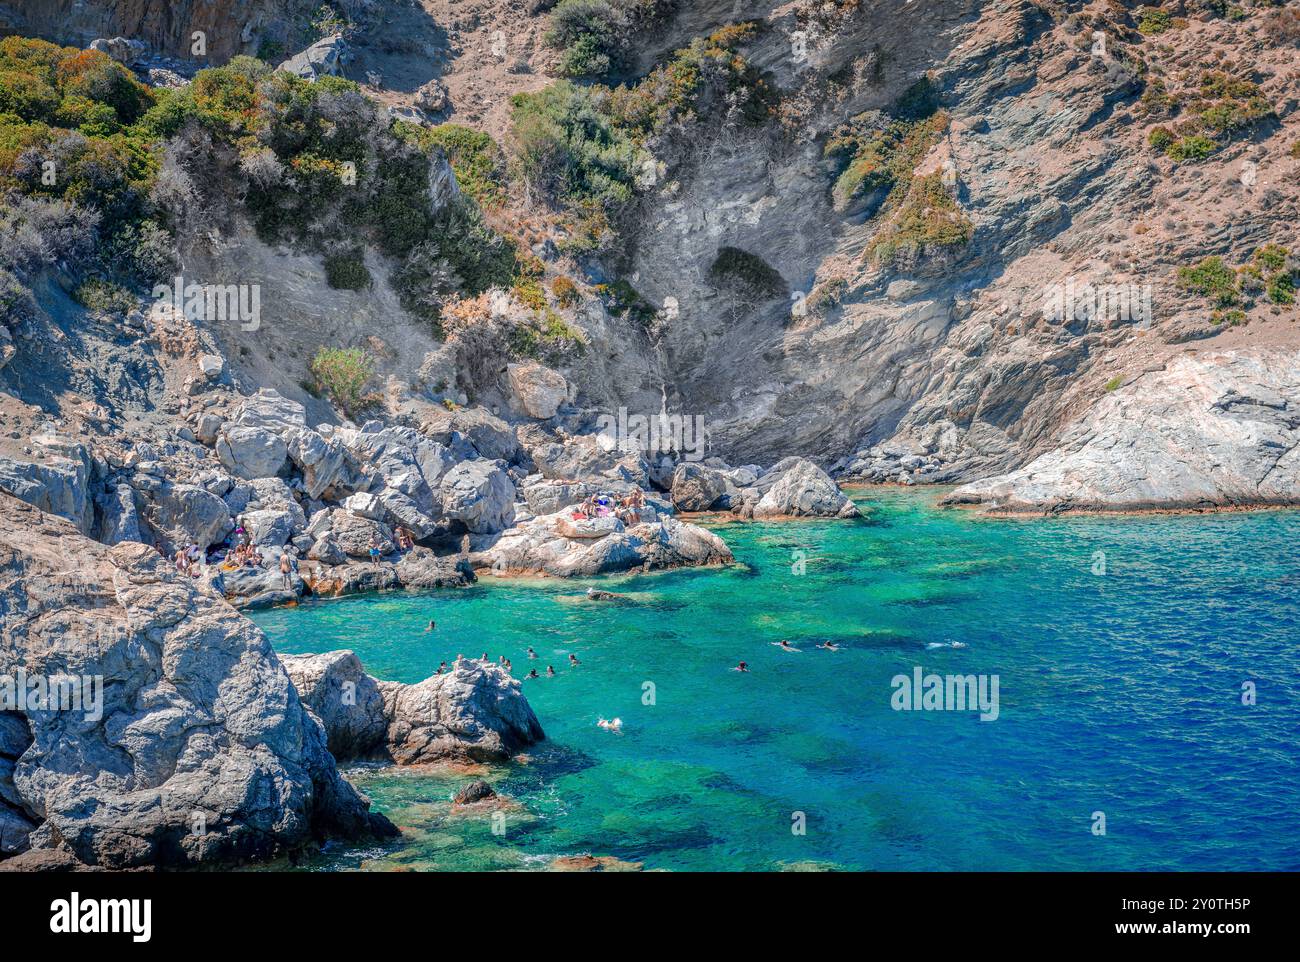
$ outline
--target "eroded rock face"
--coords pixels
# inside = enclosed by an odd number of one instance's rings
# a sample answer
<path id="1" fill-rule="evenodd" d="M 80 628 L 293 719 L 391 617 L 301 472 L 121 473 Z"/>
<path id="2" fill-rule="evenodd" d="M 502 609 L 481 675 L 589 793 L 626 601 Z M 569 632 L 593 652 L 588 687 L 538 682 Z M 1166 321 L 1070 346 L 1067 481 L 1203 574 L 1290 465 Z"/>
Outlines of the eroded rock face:
<path id="1" fill-rule="evenodd" d="M 144 517 L 153 530 L 161 534 L 173 545 L 187 545 L 195 542 L 202 548 L 218 543 L 232 530 L 231 518 L 226 503 L 219 497 L 196 485 L 166 483 L 149 498 Z"/>
<path id="2" fill-rule="evenodd" d="M 274 477 L 284 468 L 288 452 L 285 443 L 278 435 L 265 428 L 235 425 L 227 427 L 217 439 L 216 448 L 219 459 L 225 468 L 239 477 L 247 479 Z"/>
<path id="3" fill-rule="evenodd" d="M 111 549 L 82 537 L 72 525 L 7 496 L 0 496 L 0 606 L 5 628 L 0 640 L 0 665 L 34 674 L 102 678 L 97 703 L 93 681 L 79 710 L 22 712 L 31 740 L 13 765 L 11 788 L 0 771 L 6 846 L 14 848 L 14 810 L 40 827 L 26 839 L 34 850 L 60 850 L 87 864 L 116 868 L 270 856 L 329 835 L 359 836 L 394 831 L 338 773 L 322 728 L 305 710 L 264 635 L 217 596 L 180 575 L 148 546 L 127 541 Z M 5 723 L 0 757 L 13 756 L 13 721 Z"/>
<path id="4" fill-rule="evenodd" d="M 507 377 L 512 394 L 512 401 L 518 409 L 530 417 L 545 420 L 555 416 L 560 406 L 568 399 L 569 387 L 565 378 L 558 373 L 535 362 L 511 364 L 507 366 Z"/>
<path id="5" fill-rule="evenodd" d="M 1300 504 L 1300 352 L 1242 351 L 1179 356 L 1162 371 L 1150 372 L 1104 396 L 1063 437 L 1060 447 L 1018 470 L 960 487 L 945 498 L 945 504 L 975 506 L 1001 513 L 1056 513 L 1078 511 L 1191 509 Z"/>
<path id="6" fill-rule="evenodd" d="M 307 706 L 319 717 L 329 737 L 330 750 L 340 759 L 385 759 L 406 765 L 445 761 L 500 761 L 546 737 L 521 691 L 521 683 L 496 664 L 462 660 L 454 664 L 448 674 L 436 675 L 415 685 L 378 681 L 366 674 L 353 651 L 336 651 L 314 655 L 284 656 L 282 660 Z"/>
<path id="7" fill-rule="evenodd" d="M 713 507 L 726 491 L 726 480 L 720 472 L 701 464 L 689 462 L 678 464 L 673 474 L 671 485 L 671 494 L 674 505 L 679 509 L 685 511 L 706 511 Z"/>
<path id="8" fill-rule="evenodd" d="M 82 444 L 53 436 L 44 436 L 33 439 L 39 452 L 35 461 L 23 461 L 0 457 L 0 492 L 6 492 L 43 510 L 73 521 L 82 533 L 90 533 L 94 518 L 93 505 L 88 488 L 92 467 L 89 455 Z"/>
<path id="9" fill-rule="evenodd" d="M 445 474 L 441 483 L 441 493 L 444 513 L 447 518 L 461 522 L 472 533 L 494 533 L 509 527 L 514 518 L 515 487 L 509 476 L 496 463 L 481 461 L 470 461 L 458 464 Z"/>

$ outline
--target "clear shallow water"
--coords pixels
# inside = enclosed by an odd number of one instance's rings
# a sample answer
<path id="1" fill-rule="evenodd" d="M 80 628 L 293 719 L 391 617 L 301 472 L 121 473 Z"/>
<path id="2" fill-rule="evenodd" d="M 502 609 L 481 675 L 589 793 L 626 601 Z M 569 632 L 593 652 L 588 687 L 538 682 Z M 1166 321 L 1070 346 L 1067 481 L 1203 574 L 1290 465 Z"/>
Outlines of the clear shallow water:
<path id="1" fill-rule="evenodd" d="M 873 519 L 862 523 L 725 524 L 718 529 L 742 565 L 598 581 L 635 597 L 634 603 L 589 602 L 580 597 L 590 581 L 484 582 L 470 589 L 361 597 L 257 614 L 254 618 L 284 653 L 352 648 L 376 677 L 413 682 L 430 675 L 442 659 L 506 654 L 519 676 L 553 663 L 559 677 L 524 682 L 524 690 L 549 737 L 526 762 L 485 769 L 483 776 L 522 805 L 496 837 L 486 816 L 451 815 L 447 798 L 469 776 L 359 767 L 346 772 L 405 833 L 401 841 L 382 848 L 333 847 L 311 867 L 467 869 L 539 867 L 554 855 L 590 852 L 675 870 L 766 870 L 815 865 L 853 869 L 979 870 L 1300 869 L 1300 512 L 1008 521 L 934 509 L 935 491 L 860 491 Z M 891 679 L 920 665 L 926 672 L 999 675 L 1000 718 L 982 723 L 974 712 L 891 710 Z M 595 727 L 600 716 L 624 719 L 621 737 Z M 1258 705 L 1242 706 L 1242 682 L 1257 683 Z M 1105 811 L 1107 835 L 1091 834 L 1094 811 Z M 806 835 L 791 833 L 793 812 L 806 813 Z M 771 646 L 783 637 L 805 650 L 795 655 Z M 1093 574 L 1096 551 L 1106 552 L 1106 574 Z M 844 646 L 836 653 L 812 648 L 824 638 Z M 642 704 L 645 682 L 654 683 L 655 705 Z M 751 663 L 749 675 L 729 670 L 741 658 Z M 583 665 L 566 667 L 571 650 Z"/>

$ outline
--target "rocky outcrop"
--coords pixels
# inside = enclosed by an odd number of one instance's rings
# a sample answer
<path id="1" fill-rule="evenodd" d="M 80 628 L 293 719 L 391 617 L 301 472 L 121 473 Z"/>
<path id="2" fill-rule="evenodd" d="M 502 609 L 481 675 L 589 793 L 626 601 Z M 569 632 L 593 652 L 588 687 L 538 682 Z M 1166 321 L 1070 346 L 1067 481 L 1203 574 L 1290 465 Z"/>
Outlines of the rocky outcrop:
<path id="1" fill-rule="evenodd" d="M 671 494 L 674 505 L 679 509 L 685 511 L 709 511 L 727 490 L 726 480 L 720 471 L 705 465 L 689 462 L 684 462 L 676 466 L 671 483 Z"/>
<path id="2" fill-rule="evenodd" d="M 268 856 L 332 835 L 351 837 L 394 831 L 338 773 L 321 726 L 308 714 L 262 633 L 215 595 L 177 573 L 148 546 L 127 541 L 110 549 L 81 536 L 71 524 L 4 495 L 0 500 L 6 524 L 0 527 L 0 665 L 35 676 L 87 679 L 75 710 L 18 710 L 27 735 L 10 719 L 1 726 L 0 759 L 22 747 L 9 776 L 0 764 L 5 846 L 14 848 L 15 814 L 37 825 L 25 842 L 36 850 L 58 849 L 87 864 L 113 868 L 172 865 Z"/>
<path id="3" fill-rule="evenodd" d="M 515 486 L 506 472 L 493 462 L 471 461 L 458 464 L 442 477 L 441 492 L 444 512 L 447 518 L 461 522 L 471 533 L 486 534 L 498 532 L 510 526 L 514 519 Z"/>
<path id="4" fill-rule="evenodd" d="M 1201 509 L 1300 504 L 1300 352 L 1238 351 L 1179 356 L 1162 370 L 1149 372 L 1104 395 L 1061 440 L 1060 447 L 1018 470 L 962 486 L 943 499 L 946 505 L 977 506 L 995 513 L 1043 513 Z"/>
<path id="5" fill-rule="evenodd" d="M 341 35 L 334 35 L 322 39 L 279 65 L 278 70 L 287 72 L 304 79 L 313 81 L 325 76 L 339 76 L 347 57 L 348 49 L 346 43 Z"/>
<path id="6" fill-rule="evenodd" d="M 689 566 L 729 565 L 734 559 L 723 540 L 708 530 L 665 516 L 627 526 L 613 517 L 597 519 L 574 519 L 568 511 L 524 521 L 469 556 L 476 568 L 489 568 L 496 574 L 541 574 L 562 577 L 579 577 L 622 572 L 639 568 L 647 571 Z"/>
<path id="7" fill-rule="evenodd" d="M 535 362 L 511 364 L 507 366 L 507 378 L 512 394 L 512 401 L 520 411 L 530 417 L 544 420 L 554 417 L 562 404 L 568 400 L 569 390 L 568 383 L 562 375 Z"/>
<path id="8" fill-rule="evenodd" d="M 808 517 L 855 518 L 859 516 L 859 512 L 851 500 L 841 492 L 833 480 L 812 462 L 799 458 L 790 458 L 779 462 L 762 476 L 751 490 L 761 492 L 761 496 L 751 511 L 754 518 Z"/>
<path id="9" fill-rule="evenodd" d="M 34 462 L 0 457 L 0 492 L 6 492 L 45 511 L 71 520 L 82 533 L 90 533 L 94 521 L 93 501 L 90 494 L 89 483 L 92 472 L 91 458 L 83 444 L 51 434 L 42 434 L 32 439 L 36 447 L 32 451 Z"/>
<path id="10" fill-rule="evenodd" d="M 522 693 L 520 683 L 499 665 L 477 661 L 458 660 L 447 674 L 436 675 L 415 685 L 378 681 L 365 673 L 353 651 L 335 651 L 316 655 L 282 656 L 282 660 L 303 700 L 320 720 L 329 738 L 330 751 L 339 759 L 388 760 L 405 765 L 452 761 L 501 761 L 546 737 Z"/>

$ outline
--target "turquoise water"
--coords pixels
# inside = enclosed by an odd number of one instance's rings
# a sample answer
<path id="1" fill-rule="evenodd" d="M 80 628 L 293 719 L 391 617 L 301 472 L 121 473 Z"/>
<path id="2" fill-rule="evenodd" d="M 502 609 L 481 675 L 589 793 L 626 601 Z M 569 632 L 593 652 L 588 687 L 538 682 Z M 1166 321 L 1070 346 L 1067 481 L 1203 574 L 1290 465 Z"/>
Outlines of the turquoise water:
<path id="1" fill-rule="evenodd" d="M 589 602 L 580 597 L 589 581 L 483 582 L 470 589 L 345 599 L 255 615 L 281 652 L 353 648 L 376 677 L 416 682 L 459 653 L 510 657 L 518 676 L 553 663 L 559 677 L 523 683 L 548 737 L 525 761 L 482 770 L 484 777 L 519 803 L 496 836 L 486 815 L 453 815 L 447 799 L 469 774 L 357 767 L 346 772 L 404 832 L 401 841 L 382 848 L 332 847 L 312 867 L 459 869 L 539 867 L 558 854 L 593 853 L 672 870 L 767 870 L 789 868 L 972 870 L 1300 869 L 1300 780 L 1296 758 L 1300 719 L 1300 512 L 1011 521 L 936 510 L 936 491 L 874 489 L 857 493 L 873 519 L 859 523 L 728 524 L 719 527 L 741 565 L 600 581 L 634 597 L 629 603 Z M 969 711 L 894 711 L 891 678 L 919 667 L 940 674 L 997 674 L 1000 717 L 987 723 Z M 623 719 L 623 735 L 597 728 L 600 716 Z M 1256 684 L 1257 705 L 1242 705 L 1242 684 Z M 1105 812 L 1106 835 L 1093 834 L 1093 812 Z M 771 645 L 784 637 L 804 650 L 790 654 Z M 843 646 L 835 653 L 811 647 L 826 638 Z M 747 675 L 729 670 L 742 658 L 753 667 Z M 806 833 L 791 831 L 802 812 Z"/>

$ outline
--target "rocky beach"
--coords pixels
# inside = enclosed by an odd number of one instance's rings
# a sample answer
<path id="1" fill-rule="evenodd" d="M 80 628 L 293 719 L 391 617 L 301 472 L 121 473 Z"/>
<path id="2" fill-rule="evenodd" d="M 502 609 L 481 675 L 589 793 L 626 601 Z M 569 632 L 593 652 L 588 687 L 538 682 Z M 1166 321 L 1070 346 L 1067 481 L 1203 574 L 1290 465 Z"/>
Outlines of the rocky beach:
<path id="1" fill-rule="evenodd" d="M 547 733 L 571 725 L 535 710 L 518 627 L 480 644 L 491 618 L 443 624 L 442 610 L 530 586 L 617 610 L 606 623 L 654 646 L 653 616 L 682 645 L 675 591 L 707 607 L 682 578 L 771 601 L 828 541 L 867 569 L 880 530 L 961 524 L 973 514 L 1040 518 L 1300 508 L 1300 368 L 1296 21 L 1291 8 L 1057 3 L 1052 0 L 637 4 L 615 0 L 299 4 L 285 0 L 154 5 L 0 0 L 0 673 L 14 681 L 0 705 L 0 871 L 228 867 L 315 856 L 331 846 L 390 845 L 404 833 L 344 772 L 437 771 L 525 767 L 536 752 L 564 776 Z M 288 629 L 377 598 L 429 607 L 429 631 L 405 635 L 422 673 L 385 671 L 386 647 L 334 630 L 315 647 Z M 589 832 L 544 853 L 552 869 L 613 870 L 641 864 L 642 849 L 601 850 Z M 534 613 L 539 640 L 557 624 L 586 635 L 547 639 L 557 660 L 604 630 L 556 605 Z M 908 570 L 922 587 L 880 604 L 959 605 L 933 585 L 983 571 Z M 939 521 L 907 515 L 889 497 L 935 487 Z M 456 805 L 519 805 L 483 782 Z M 821 748 L 786 746 L 782 764 L 828 764 Z M 833 578 L 809 606 L 848 607 Z M 705 797 L 714 785 L 693 769 L 678 775 Z M 766 648 L 797 632 L 789 613 Z M 841 648 L 868 642 L 839 624 Z"/>

